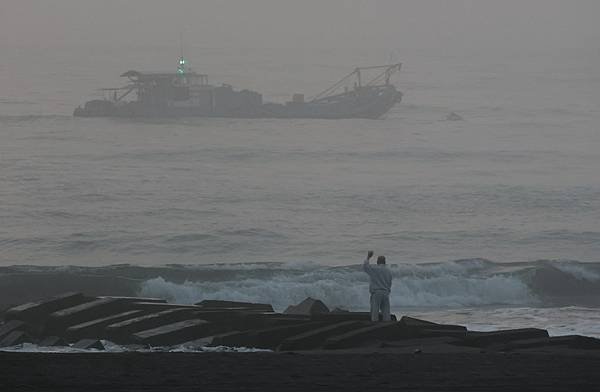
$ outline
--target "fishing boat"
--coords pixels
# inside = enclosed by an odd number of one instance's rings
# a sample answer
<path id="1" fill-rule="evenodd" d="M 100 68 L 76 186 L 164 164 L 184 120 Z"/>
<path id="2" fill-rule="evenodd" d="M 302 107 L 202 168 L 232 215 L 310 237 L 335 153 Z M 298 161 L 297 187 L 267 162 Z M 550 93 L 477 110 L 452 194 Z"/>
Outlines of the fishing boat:
<path id="1" fill-rule="evenodd" d="M 187 65 L 187 60 L 181 55 L 176 72 L 148 73 L 131 70 L 120 75 L 128 80 L 124 87 L 100 89 L 104 94 L 103 98 L 89 101 L 74 110 L 74 116 L 83 117 L 188 117 L 265 118 L 346 119 L 355 118 L 376 119 L 381 117 L 402 99 L 402 94 L 391 82 L 392 76 L 401 69 L 402 63 L 356 68 L 336 83 L 307 100 L 303 94 L 294 94 L 289 102 L 281 103 L 263 102 L 262 94 L 247 89 L 237 90 L 227 84 L 214 85 L 209 83 L 208 75 L 194 72 Z M 368 73 L 369 79 L 365 80 Z"/>

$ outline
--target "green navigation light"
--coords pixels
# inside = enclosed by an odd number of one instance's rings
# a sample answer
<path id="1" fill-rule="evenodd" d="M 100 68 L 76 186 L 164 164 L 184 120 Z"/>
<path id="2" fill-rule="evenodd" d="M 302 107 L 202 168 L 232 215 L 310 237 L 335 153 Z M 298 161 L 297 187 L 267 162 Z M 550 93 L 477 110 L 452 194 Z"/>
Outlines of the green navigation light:
<path id="1" fill-rule="evenodd" d="M 184 74 L 185 72 L 185 68 L 186 60 L 182 57 L 180 57 L 179 61 L 179 65 L 177 69 L 177 73 L 180 74 Z"/>

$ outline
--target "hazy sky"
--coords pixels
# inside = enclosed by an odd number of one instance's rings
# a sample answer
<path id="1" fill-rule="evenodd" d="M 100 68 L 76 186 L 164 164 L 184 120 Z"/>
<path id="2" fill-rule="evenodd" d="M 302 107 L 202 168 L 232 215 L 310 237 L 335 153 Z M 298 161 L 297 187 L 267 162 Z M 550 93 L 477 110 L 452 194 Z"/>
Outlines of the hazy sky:
<path id="1" fill-rule="evenodd" d="M 121 39 L 124 45 L 171 44 L 178 41 L 179 31 L 184 31 L 188 45 L 206 47 L 359 47 L 368 45 L 384 48 L 410 48 L 463 47 L 488 48 L 501 47 L 544 48 L 599 47 L 600 37 L 600 1 L 595 0 L 294 0 L 27 0 L 0 0 L 0 46 L 51 46 L 59 44 L 113 44 Z"/>

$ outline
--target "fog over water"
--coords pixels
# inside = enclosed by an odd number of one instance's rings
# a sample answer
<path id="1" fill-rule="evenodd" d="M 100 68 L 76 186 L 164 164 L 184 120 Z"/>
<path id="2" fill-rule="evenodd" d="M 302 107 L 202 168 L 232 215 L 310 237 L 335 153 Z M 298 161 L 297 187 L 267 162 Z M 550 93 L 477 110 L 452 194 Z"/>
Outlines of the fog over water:
<path id="1" fill-rule="evenodd" d="M 600 34 L 594 20 L 600 8 L 595 1 L 452 1 L 262 1 L 200 2 L 110 1 L 3 1 L 0 7 L 0 171 L 1 263 L 6 264 L 108 264 L 126 262 L 146 264 L 279 261 L 312 261 L 322 264 L 357 263 L 368 246 L 403 262 L 440 261 L 478 257 L 501 261 L 568 259 L 597 262 L 600 249 L 600 181 L 599 168 Z M 395 82 L 406 99 L 381 120 L 268 120 L 196 119 L 153 121 L 71 118 L 72 109 L 94 95 L 96 88 L 119 85 L 119 74 L 129 69 L 172 70 L 177 63 L 179 33 L 184 32 L 184 47 L 193 69 L 208 73 L 212 81 L 263 92 L 267 100 L 285 101 L 295 92 L 316 93 L 356 66 L 403 60 L 405 66 Z M 465 121 L 446 121 L 451 112 L 459 113 Z"/>
<path id="2" fill-rule="evenodd" d="M 27 279 L 36 274 L 58 276 L 69 288 L 101 289 L 105 287 L 187 303 L 209 298 L 270 302 L 279 310 L 310 295 L 331 305 L 360 311 L 368 308 L 367 277 L 357 266 L 335 267 L 360 263 L 368 247 L 386 255 L 394 268 L 393 311 L 407 311 L 437 321 L 468 324 L 481 329 L 529 326 L 549 327 L 551 334 L 578 333 L 600 336 L 595 316 L 600 290 L 600 43 L 600 2 L 592 0 L 419 1 L 361 0 L 144 1 L 4 0 L 0 2 L 0 269 L 5 298 L 51 294 Z M 184 52 L 193 70 L 208 74 L 210 82 L 261 91 L 267 101 L 286 102 L 295 93 L 316 94 L 358 66 L 402 61 L 403 69 L 392 81 L 404 94 L 404 101 L 379 120 L 181 119 L 73 118 L 73 108 L 99 96 L 97 88 L 121 86 L 120 74 L 128 70 L 175 72 L 182 32 Z M 100 267 L 127 263 L 133 266 Z"/>
<path id="3" fill-rule="evenodd" d="M 313 261 L 325 264 L 353 263 L 365 247 L 373 247 L 403 262 L 436 261 L 480 257 L 501 261 L 549 259 L 599 260 L 600 180 L 599 167 L 600 34 L 594 20 L 600 8 L 597 2 L 523 1 L 324 1 L 181 2 L 127 1 L 88 2 L 63 1 L 4 1 L 0 6 L 0 122 L 1 262 L 5 264 L 107 264 L 125 262 L 149 264 L 266 261 Z M 72 109 L 91 97 L 97 88 L 118 85 L 118 75 L 128 69 L 173 70 L 179 52 L 179 32 L 184 32 L 184 48 L 193 68 L 209 74 L 212 81 L 262 91 L 268 100 L 285 101 L 295 92 L 316 93 L 356 66 L 403 60 L 404 69 L 395 81 L 406 99 L 381 120 L 242 120 L 198 119 L 147 121 L 71 118 Z M 465 121 L 445 121 L 450 112 L 459 113 Z"/>
<path id="4" fill-rule="evenodd" d="M 306 0 L 302 1 L 282 0 L 202 0 L 178 0 L 166 3 L 158 0 L 108 0 L 104 1 L 58 0 L 50 2 L 39 0 L 4 0 L 0 6 L 2 46 L 74 44 L 106 44 L 141 45 L 145 44 L 170 45 L 181 30 L 185 31 L 195 44 L 206 47 L 258 47 L 325 48 L 342 47 L 358 49 L 362 47 L 397 48 L 470 48 L 483 50 L 520 47 L 530 50 L 537 48 L 555 49 L 593 47 L 600 37 L 596 24 L 600 6 L 595 0 L 577 0 L 566 2 L 559 0 L 507 0 L 500 2 L 492 0 Z"/>

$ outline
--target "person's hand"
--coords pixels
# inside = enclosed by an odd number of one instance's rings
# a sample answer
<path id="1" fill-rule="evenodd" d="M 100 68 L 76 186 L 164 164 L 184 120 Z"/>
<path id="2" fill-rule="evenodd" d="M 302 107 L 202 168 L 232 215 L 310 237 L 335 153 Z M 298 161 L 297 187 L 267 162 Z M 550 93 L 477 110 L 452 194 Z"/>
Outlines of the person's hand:
<path id="1" fill-rule="evenodd" d="M 374 252 L 372 251 L 368 251 L 367 259 L 368 258 L 369 260 L 372 256 L 373 258 Z"/>

